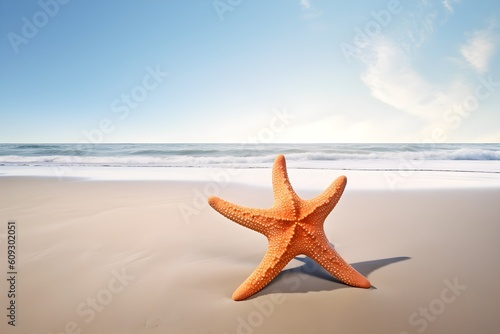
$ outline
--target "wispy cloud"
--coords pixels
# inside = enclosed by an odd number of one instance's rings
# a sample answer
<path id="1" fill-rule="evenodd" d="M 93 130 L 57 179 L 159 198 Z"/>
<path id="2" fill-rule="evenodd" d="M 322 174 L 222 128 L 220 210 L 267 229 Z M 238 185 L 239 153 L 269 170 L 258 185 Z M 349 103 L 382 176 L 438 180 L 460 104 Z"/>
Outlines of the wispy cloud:
<path id="1" fill-rule="evenodd" d="M 434 27 L 437 16 L 436 12 L 430 12 L 423 16 L 414 18 L 412 24 L 412 28 L 408 30 L 408 42 L 403 42 L 405 41 L 399 42 L 403 45 L 406 45 L 406 49 L 409 51 L 412 49 L 417 48 L 424 44 L 428 38 L 432 35 L 436 28 Z"/>
<path id="2" fill-rule="evenodd" d="M 474 31 L 470 36 L 470 37 L 465 44 L 461 45 L 460 52 L 463 57 L 468 64 L 479 73 L 485 73 L 488 69 L 489 62 L 495 51 L 496 43 L 494 34 L 492 32 L 492 26 L 490 25 L 487 29 Z"/>
<path id="3" fill-rule="evenodd" d="M 312 6 L 312 0 L 300 0 L 300 4 L 303 10 L 303 14 L 302 17 L 307 20 L 310 20 L 318 17 L 322 15 L 322 12 L 315 7 Z"/>
<path id="4" fill-rule="evenodd" d="M 442 3 L 444 7 L 448 12 L 452 13 L 454 12 L 453 3 L 457 3 L 459 1 L 457 0 L 443 0 Z"/>
<path id="5" fill-rule="evenodd" d="M 444 86 L 433 83 L 426 79 L 413 65 L 412 56 L 435 32 L 434 22 L 438 19 L 438 14 L 430 4 L 423 6 L 420 11 L 415 11 L 410 15 L 401 17 L 400 21 L 393 23 L 397 28 L 380 35 L 363 44 L 358 43 L 357 47 L 361 50 L 362 58 L 366 68 L 360 78 L 370 90 L 372 96 L 378 100 L 398 110 L 418 117 L 423 120 L 431 122 L 440 117 L 443 109 L 453 102 L 455 95 L 451 88 L 456 83 L 450 83 Z"/>
<path id="6" fill-rule="evenodd" d="M 300 0 L 300 2 L 301 6 L 305 9 L 307 9 L 311 8 L 311 0 Z"/>
<path id="7" fill-rule="evenodd" d="M 411 61 L 406 53 L 396 44 L 390 40 L 382 38 L 373 45 L 373 54 L 364 73 L 361 78 L 362 80 L 370 90 L 373 97 L 397 109 L 430 121 L 434 120 L 442 115 L 442 110 L 453 103 L 454 99 L 458 97 L 449 87 L 443 87 L 429 82 L 412 67 Z"/>
<path id="8" fill-rule="evenodd" d="M 433 124 L 442 120 L 443 112 L 463 102 L 463 97 L 473 94 L 474 82 L 465 78 L 462 74 L 458 73 L 446 82 L 439 82 L 431 80 L 418 70 L 413 63 L 413 56 L 417 51 L 437 30 L 432 26 L 438 15 L 431 13 L 419 16 L 424 18 L 418 26 L 414 24 L 400 27 L 397 33 L 387 33 L 372 39 L 364 45 L 358 45 L 363 54 L 362 61 L 367 65 L 361 76 L 361 80 L 369 89 L 372 96 L 378 100 L 398 110 L 417 117 L 429 124 Z M 461 53 L 468 63 L 481 73 L 487 71 L 488 63 L 495 49 L 494 39 L 489 27 L 488 30 L 475 31 L 465 45 L 461 46 Z M 451 6 L 451 2 L 446 3 Z M 414 23 L 419 21 L 409 21 Z"/>

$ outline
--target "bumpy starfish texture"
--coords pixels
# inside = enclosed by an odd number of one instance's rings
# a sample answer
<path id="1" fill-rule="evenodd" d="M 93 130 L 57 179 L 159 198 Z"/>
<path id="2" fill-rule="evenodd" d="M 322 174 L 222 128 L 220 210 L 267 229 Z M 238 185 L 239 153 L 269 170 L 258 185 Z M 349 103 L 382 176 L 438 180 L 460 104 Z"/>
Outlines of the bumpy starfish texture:
<path id="1" fill-rule="evenodd" d="M 370 282 L 346 262 L 331 246 L 328 241 L 323 228 L 324 222 L 339 200 L 345 188 L 347 180 L 345 176 L 340 176 L 321 194 L 310 200 L 303 200 L 294 191 L 289 181 L 286 168 L 286 162 L 283 155 L 279 155 L 274 162 L 272 173 L 272 181 L 274 197 L 274 205 L 268 209 L 249 208 L 230 203 L 212 195 L 207 201 L 213 208 L 227 218 L 239 224 L 265 235 L 268 239 L 268 249 L 262 261 L 254 271 L 237 289 L 231 297 L 235 300 L 244 300 L 262 289 L 278 275 L 288 262 L 298 255 L 306 255 L 315 261 L 336 278 L 347 285 L 364 288 L 372 287 Z"/>

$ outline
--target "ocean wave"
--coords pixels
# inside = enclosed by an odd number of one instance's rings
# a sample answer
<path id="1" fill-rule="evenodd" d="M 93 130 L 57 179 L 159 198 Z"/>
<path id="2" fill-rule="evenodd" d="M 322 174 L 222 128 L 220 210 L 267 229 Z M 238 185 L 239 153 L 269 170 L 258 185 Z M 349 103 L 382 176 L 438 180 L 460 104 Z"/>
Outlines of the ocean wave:
<path id="1" fill-rule="evenodd" d="M 177 167 L 210 166 L 259 167 L 269 167 L 279 153 L 285 154 L 289 164 L 296 166 L 319 166 L 323 167 L 341 162 L 364 162 L 368 165 L 374 162 L 389 161 L 393 162 L 438 160 L 449 161 L 500 161 L 500 144 L 442 144 L 438 145 L 414 144 L 271 144 L 267 145 L 243 144 L 101 144 L 1 144 L 0 149 L 0 165 L 37 165 L 126 166 L 156 166 Z"/>

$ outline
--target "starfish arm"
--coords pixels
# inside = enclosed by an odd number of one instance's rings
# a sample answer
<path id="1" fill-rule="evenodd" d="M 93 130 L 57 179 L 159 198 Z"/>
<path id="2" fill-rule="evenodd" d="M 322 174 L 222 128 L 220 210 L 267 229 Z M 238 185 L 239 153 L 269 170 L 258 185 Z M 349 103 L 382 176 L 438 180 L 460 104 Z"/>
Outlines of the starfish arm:
<path id="1" fill-rule="evenodd" d="M 272 170 L 272 180 L 274 199 L 274 207 L 279 207 L 283 209 L 282 212 L 286 212 L 290 219 L 296 218 L 298 211 L 297 205 L 301 200 L 295 192 L 292 187 L 288 177 L 286 166 L 286 161 L 284 155 L 279 155 L 275 160 Z"/>
<path id="2" fill-rule="evenodd" d="M 358 272 L 350 265 L 329 245 L 325 242 L 320 247 L 319 243 L 317 249 L 305 254 L 322 266 L 326 270 L 332 275 L 340 281 L 351 286 L 365 288 L 370 288 L 371 284 L 368 279 Z"/>
<path id="3" fill-rule="evenodd" d="M 273 241 L 270 240 L 268 249 L 264 257 L 260 263 L 250 276 L 235 290 L 232 296 L 233 300 L 237 301 L 246 299 L 259 291 L 269 284 L 296 255 L 288 246 L 288 242 L 293 236 L 294 230 L 290 233 L 282 239 Z"/>
<path id="4" fill-rule="evenodd" d="M 347 182 L 347 178 L 344 176 L 340 176 L 336 179 L 335 179 L 329 187 L 319 195 L 308 201 L 306 203 L 301 211 L 301 219 L 302 219 L 312 214 L 317 217 L 313 220 L 323 223 L 326 218 L 329 214 L 334 208 L 340 199 L 346 186 Z"/>
<path id="5" fill-rule="evenodd" d="M 209 205 L 225 217 L 241 225 L 263 234 L 267 236 L 268 231 L 272 227 L 274 220 L 269 215 L 269 210 L 265 209 L 247 208 L 249 207 L 240 206 L 226 201 L 215 196 L 211 196 L 208 200 Z"/>

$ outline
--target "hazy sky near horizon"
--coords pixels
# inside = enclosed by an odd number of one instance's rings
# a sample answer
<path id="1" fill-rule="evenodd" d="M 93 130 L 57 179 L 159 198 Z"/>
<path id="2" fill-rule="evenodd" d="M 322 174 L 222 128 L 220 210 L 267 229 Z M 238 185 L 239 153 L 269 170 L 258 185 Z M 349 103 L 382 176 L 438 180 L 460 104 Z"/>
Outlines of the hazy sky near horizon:
<path id="1" fill-rule="evenodd" d="M 249 142 L 500 142 L 500 1 L 496 0 L 371 0 L 343 1 L 321 0 L 252 0 L 132 1 L 27 0 L 0 2 L 0 142 Z"/>

